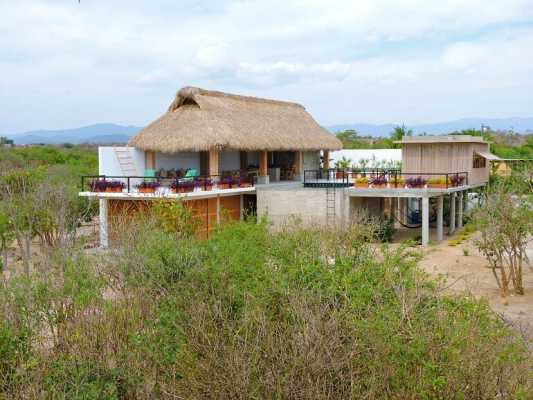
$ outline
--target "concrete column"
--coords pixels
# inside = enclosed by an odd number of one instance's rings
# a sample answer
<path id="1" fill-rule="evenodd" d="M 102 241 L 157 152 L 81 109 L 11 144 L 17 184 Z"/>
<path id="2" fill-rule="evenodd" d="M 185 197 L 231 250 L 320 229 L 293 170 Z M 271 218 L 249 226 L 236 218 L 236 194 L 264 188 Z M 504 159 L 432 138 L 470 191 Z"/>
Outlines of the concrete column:
<path id="1" fill-rule="evenodd" d="M 108 248 L 108 199 L 99 199 L 99 230 L 100 248 Z"/>
<path id="2" fill-rule="evenodd" d="M 443 206 L 444 204 L 443 197 L 442 195 L 437 197 L 437 240 L 438 242 L 442 242 L 443 238 Z"/>
<path id="3" fill-rule="evenodd" d="M 423 199 L 422 197 L 422 244 L 423 246 L 427 246 L 429 242 L 429 199 L 428 197 L 424 197 Z"/>
<path id="4" fill-rule="evenodd" d="M 458 199 L 458 203 L 457 222 L 457 228 L 459 228 L 459 229 L 463 227 L 463 204 L 464 206 L 463 199 L 463 191 L 462 191 L 457 194 L 459 194 Z"/>
<path id="5" fill-rule="evenodd" d="M 456 220 L 455 204 L 456 202 L 456 193 L 451 193 L 450 196 L 450 226 L 449 233 L 451 234 L 455 232 Z"/>
<path id="6" fill-rule="evenodd" d="M 244 201 L 242 193 L 240 196 L 240 220 L 242 221 L 244 218 L 244 211 L 243 206 L 244 208 Z"/>

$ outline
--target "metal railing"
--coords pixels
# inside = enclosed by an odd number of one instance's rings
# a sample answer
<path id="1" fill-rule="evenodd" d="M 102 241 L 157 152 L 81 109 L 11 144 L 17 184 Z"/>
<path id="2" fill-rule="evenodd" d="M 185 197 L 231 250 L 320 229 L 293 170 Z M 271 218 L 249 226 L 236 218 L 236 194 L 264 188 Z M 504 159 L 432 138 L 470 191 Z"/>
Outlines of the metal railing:
<path id="1" fill-rule="evenodd" d="M 459 186 L 468 185 L 468 172 L 442 173 L 432 173 L 428 172 L 418 173 L 405 173 L 395 169 L 350 169 L 346 170 L 334 169 L 326 170 L 304 170 L 304 187 L 327 187 L 331 186 L 342 187 L 350 187 L 350 186 L 374 188 L 442 188 L 446 189 Z"/>
<path id="2" fill-rule="evenodd" d="M 255 186 L 257 179 L 256 174 L 249 174 L 244 171 L 232 171 L 232 173 L 213 175 L 201 175 L 189 177 L 134 176 L 86 175 L 81 177 L 81 191 L 98 192 L 141 193 L 185 193 L 197 191 L 209 191 L 215 189 L 234 189 Z"/>

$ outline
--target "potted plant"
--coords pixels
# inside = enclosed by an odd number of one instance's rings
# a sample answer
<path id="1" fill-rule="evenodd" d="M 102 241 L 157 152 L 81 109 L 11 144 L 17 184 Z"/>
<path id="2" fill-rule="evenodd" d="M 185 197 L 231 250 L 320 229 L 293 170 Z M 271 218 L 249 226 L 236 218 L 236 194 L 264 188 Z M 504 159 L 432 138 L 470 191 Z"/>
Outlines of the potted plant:
<path id="1" fill-rule="evenodd" d="M 91 192 L 106 192 L 107 182 L 104 178 L 103 180 L 96 180 L 92 181 L 89 183 L 89 187 Z"/>
<path id="2" fill-rule="evenodd" d="M 343 156 L 340 160 L 337 160 L 335 164 L 336 170 L 336 179 L 343 179 L 345 175 L 346 171 L 350 166 L 351 160 Z"/>
<path id="3" fill-rule="evenodd" d="M 253 184 L 250 177 L 248 176 L 241 176 L 238 181 L 239 186 L 242 187 L 249 187 L 253 186 Z"/>
<path id="4" fill-rule="evenodd" d="M 362 188 L 367 188 L 368 186 L 368 179 L 365 177 L 357 177 L 355 181 L 355 187 Z"/>
<path id="5" fill-rule="evenodd" d="M 142 182 L 136 186 L 139 192 L 142 193 L 155 193 L 156 190 L 160 187 L 160 183 L 156 181 L 144 181 Z"/>
<path id="6" fill-rule="evenodd" d="M 450 186 L 455 187 L 463 185 L 465 181 L 465 177 L 461 175 L 457 174 L 456 175 L 452 175 L 449 179 Z"/>
<path id="7" fill-rule="evenodd" d="M 395 175 L 392 175 L 389 179 L 389 180 L 388 184 L 390 188 L 404 188 L 405 185 L 403 177 L 399 177 Z"/>
<path id="8" fill-rule="evenodd" d="M 201 189 L 205 191 L 208 191 L 212 190 L 213 186 L 213 181 L 209 178 L 199 178 L 197 182 L 197 186 L 201 188 Z"/>
<path id="9" fill-rule="evenodd" d="M 217 188 L 221 190 L 228 189 L 230 189 L 233 183 L 233 178 L 230 176 L 225 176 L 227 177 L 222 177 L 218 183 L 217 184 Z"/>
<path id="10" fill-rule="evenodd" d="M 121 193 L 125 187 L 124 183 L 120 181 L 106 181 L 105 192 L 117 193 Z"/>
<path id="11" fill-rule="evenodd" d="M 170 185 L 171 190 L 175 193 L 184 193 L 193 192 L 196 186 L 197 186 L 197 182 L 196 182 L 192 180 L 188 180 L 184 181 L 175 181 Z"/>
<path id="12" fill-rule="evenodd" d="M 373 188 L 383 188 L 387 187 L 387 180 L 385 176 L 383 175 L 376 175 L 378 176 L 371 177 L 369 180 L 369 186 Z"/>
<path id="13" fill-rule="evenodd" d="M 408 188 L 424 188 L 426 185 L 426 181 L 424 178 L 420 177 L 414 177 L 410 178 L 405 179 L 405 187 Z"/>
<path id="14" fill-rule="evenodd" d="M 431 178 L 427 180 L 427 187 L 430 188 L 446 188 L 446 179 L 444 178 Z"/>

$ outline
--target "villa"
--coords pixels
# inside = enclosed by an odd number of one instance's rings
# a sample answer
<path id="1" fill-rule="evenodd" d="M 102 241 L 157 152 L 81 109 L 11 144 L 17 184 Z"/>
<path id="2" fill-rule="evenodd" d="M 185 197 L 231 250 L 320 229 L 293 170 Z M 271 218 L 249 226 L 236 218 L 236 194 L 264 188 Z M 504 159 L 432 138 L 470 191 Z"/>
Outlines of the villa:
<path id="1" fill-rule="evenodd" d="M 227 220 L 239 220 L 248 212 L 267 217 L 273 228 L 281 226 L 292 216 L 307 224 L 348 226 L 358 210 L 366 209 L 371 215 L 392 217 L 400 223 L 421 227 L 422 245 L 428 244 L 430 219 L 435 221 L 437 242 L 443 239 L 443 206 L 446 198 L 450 205 L 449 232 L 462 226 L 465 194 L 469 190 L 485 186 L 489 176 L 489 161 L 497 158 L 489 152 L 488 143 L 481 138 L 461 135 L 405 137 L 401 142 L 401 169 L 398 162 L 398 153 L 392 152 L 392 164 L 365 168 L 339 165 L 342 145 L 340 141 L 316 123 L 301 104 L 249 97 L 189 87 L 180 89 L 166 113 L 143 129 L 124 147 L 99 147 L 99 176 L 82 177 L 82 196 L 98 199 L 100 208 L 100 246 L 109 246 L 109 222 L 120 215 L 139 211 L 158 199 L 181 200 L 201 222 L 201 235 L 208 237 L 211 229 Z M 420 214 L 417 221 L 412 221 L 413 209 Z"/>

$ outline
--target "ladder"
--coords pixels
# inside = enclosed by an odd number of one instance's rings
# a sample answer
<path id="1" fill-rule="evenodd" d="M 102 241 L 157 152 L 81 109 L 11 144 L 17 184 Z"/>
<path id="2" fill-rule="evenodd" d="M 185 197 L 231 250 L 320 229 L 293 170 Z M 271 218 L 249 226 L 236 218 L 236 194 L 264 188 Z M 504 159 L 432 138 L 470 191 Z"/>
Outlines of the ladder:
<path id="1" fill-rule="evenodd" d="M 123 176 L 136 176 L 138 173 L 136 165 L 131 152 L 131 149 L 127 147 L 123 147 L 121 148 L 114 148 L 114 152 L 117 158 Z"/>
<path id="2" fill-rule="evenodd" d="M 334 178 L 331 183 L 328 178 L 328 182 L 326 182 L 326 225 L 330 228 L 335 227 L 336 213 L 336 188 L 337 184 Z M 328 173 L 329 175 L 329 170 Z"/>

